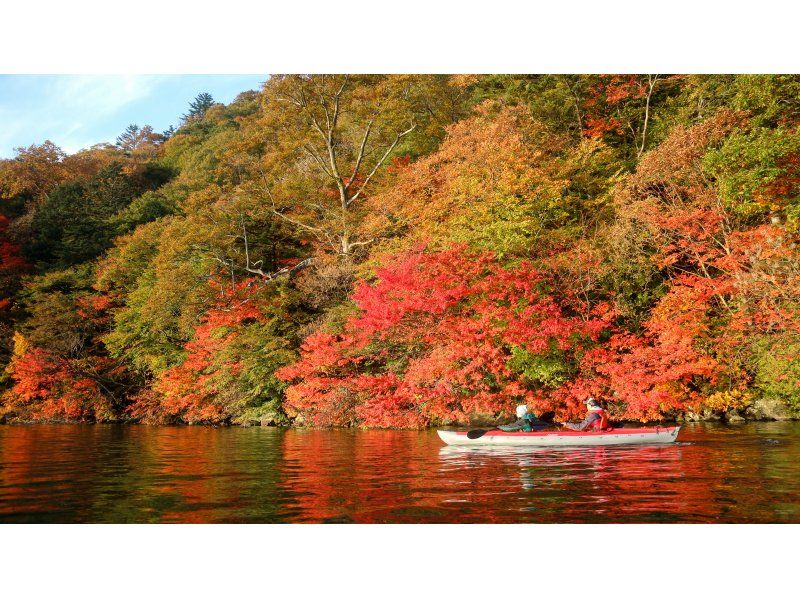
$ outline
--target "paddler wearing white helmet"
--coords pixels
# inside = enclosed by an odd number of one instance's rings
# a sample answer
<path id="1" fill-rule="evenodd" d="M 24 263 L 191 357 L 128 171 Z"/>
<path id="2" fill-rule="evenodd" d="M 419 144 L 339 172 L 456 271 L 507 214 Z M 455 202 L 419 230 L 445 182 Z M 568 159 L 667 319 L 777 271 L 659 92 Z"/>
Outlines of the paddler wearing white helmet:
<path id="1" fill-rule="evenodd" d="M 529 412 L 526 404 L 518 404 L 515 411 L 517 419 L 514 423 L 499 426 L 500 430 L 508 432 L 520 431 L 529 432 L 533 429 L 534 425 L 539 421 L 534 414 Z"/>
<path id="2" fill-rule="evenodd" d="M 577 431 L 582 431 L 587 429 L 591 429 L 599 431 L 603 431 L 609 429 L 608 417 L 605 411 L 594 397 L 590 396 L 584 401 L 587 410 L 587 414 L 584 420 L 580 424 L 567 423 L 561 424 L 566 428 Z"/>

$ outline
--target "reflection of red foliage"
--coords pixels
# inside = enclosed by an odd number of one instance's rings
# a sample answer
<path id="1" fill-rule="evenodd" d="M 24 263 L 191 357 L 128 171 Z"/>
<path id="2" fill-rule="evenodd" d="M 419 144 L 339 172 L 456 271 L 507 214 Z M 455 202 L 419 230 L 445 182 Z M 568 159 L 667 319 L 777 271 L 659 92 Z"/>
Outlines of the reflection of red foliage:
<path id="1" fill-rule="evenodd" d="M 162 479 L 162 483 L 147 488 L 150 500 L 172 504 L 173 508 L 162 511 L 154 508 L 150 518 L 165 523 L 205 523 L 213 521 L 222 511 L 222 507 L 229 508 L 241 499 L 236 484 L 218 484 L 213 474 L 225 476 L 233 473 L 236 461 L 235 455 L 227 453 L 230 445 L 221 438 L 219 429 L 198 427 L 189 428 L 181 427 L 138 427 L 139 431 L 147 429 L 146 436 L 149 453 L 157 456 L 153 461 L 154 475 Z"/>
<path id="2" fill-rule="evenodd" d="M 722 503 L 716 501 L 723 477 L 733 475 L 738 466 L 729 461 L 734 452 L 714 450 L 725 443 L 699 443 L 686 447 L 606 447 L 532 451 L 492 450 L 479 451 L 442 446 L 436 434 L 386 430 L 346 431 L 288 430 L 282 437 L 283 470 L 280 483 L 289 499 L 285 512 L 290 522 L 412 523 L 427 522 L 467 523 L 677 521 L 713 521 L 740 501 L 735 514 L 727 511 L 725 520 L 756 519 L 765 515 L 751 494 L 732 491 L 737 497 Z M 698 432 L 700 439 L 709 432 Z"/>
<path id="3" fill-rule="evenodd" d="M 798 483 L 785 472 L 796 470 L 796 453 L 792 446 L 774 447 L 753 440 L 769 431 L 719 426 L 692 426 L 681 431 L 681 444 L 668 446 L 605 447 L 531 451 L 463 449 L 443 446 L 435 433 L 400 431 L 241 430 L 198 427 L 160 427 L 10 426 L 2 431 L 3 481 L 0 504 L 0 521 L 151 522 L 309 522 L 352 521 L 361 523 L 682 522 L 754 522 L 797 521 L 797 506 L 774 498 L 794 495 Z M 730 483 L 773 478 L 773 484 Z M 122 433 L 126 450 L 108 450 L 119 446 Z M 771 431 L 786 430 L 780 423 Z"/>
<path id="4" fill-rule="evenodd" d="M 420 522 L 418 513 L 439 509 L 440 497 L 426 490 L 436 472 L 436 456 L 441 444 L 430 435 L 420 436 L 418 432 L 376 430 L 353 432 L 348 431 L 288 430 L 282 437 L 282 456 L 286 466 L 281 483 L 292 497 L 291 512 L 295 513 L 290 520 L 297 522 L 355 522 L 359 523 Z M 492 520 L 495 514 L 487 513 L 484 520 Z"/>

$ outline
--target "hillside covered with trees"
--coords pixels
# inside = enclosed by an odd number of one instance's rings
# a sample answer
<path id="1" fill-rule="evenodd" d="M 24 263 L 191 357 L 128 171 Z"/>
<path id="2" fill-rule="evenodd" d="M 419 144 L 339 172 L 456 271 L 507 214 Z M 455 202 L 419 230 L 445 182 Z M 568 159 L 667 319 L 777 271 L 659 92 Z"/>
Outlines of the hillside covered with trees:
<path id="1" fill-rule="evenodd" d="M 647 421 L 681 418 L 791 417 L 800 405 L 800 76 L 596 75 L 416 76 L 272 76 L 259 91 L 244 92 L 226 107 L 204 93 L 191 103 L 178 128 L 157 134 L 151 127 L 132 125 L 113 142 L 68 155 L 47 140 L 0 162 L 0 417 L 7 421 L 136 421 L 147 423 L 322 425 L 414 428 L 507 416 L 518 401 L 562 419 L 579 415 L 588 393 L 603 399 L 614 419 Z"/>

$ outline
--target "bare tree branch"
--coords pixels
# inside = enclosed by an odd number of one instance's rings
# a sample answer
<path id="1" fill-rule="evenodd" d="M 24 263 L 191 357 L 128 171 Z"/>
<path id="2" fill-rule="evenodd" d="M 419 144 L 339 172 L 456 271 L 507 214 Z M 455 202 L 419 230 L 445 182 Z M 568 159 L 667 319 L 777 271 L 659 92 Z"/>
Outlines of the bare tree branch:
<path id="1" fill-rule="evenodd" d="M 643 125 L 641 146 L 639 149 L 637 156 L 637 161 L 640 157 L 644 150 L 646 143 L 646 135 L 649 118 L 650 102 L 654 87 L 659 77 L 659 74 L 651 75 L 648 74 L 648 80 L 649 88 L 646 97 L 645 112 L 645 116 Z"/>
<path id="2" fill-rule="evenodd" d="M 371 119 L 368 123 L 358 152 L 352 175 L 344 188 L 348 190 L 355 180 L 361 165 L 365 152 L 366 145 L 375 119 Z"/>
<path id="3" fill-rule="evenodd" d="M 272 272 L 265 272 L 259 268 L 251 268 L 238 265 L 231 259 L 222 258 L 212 253 L 211 257 L 219 263 L 230 269 L 236 269 L 260 276 L 266 282 L 272 281 L 276 279 L 307 267 L 313 262 L 314 258 L 310 257 L 305 259 L 291 267 L 285 267 L 279 270 Z"/>
<path id="4" fill-rule="evenodd" d="M 332 172 L 331 173 L 325 164 L 323 159 L 319 156 L 317 154 L 313 147 L 305 143 L 302 147 L 317 163 L 327 176 L 331 178 L 336 178 Z"/>
<path id="5" fill-rule="evenodd" d="M 369 174 L 365 179 L 363 183 L 355 194 L 348 199 L 347 203 L 348 206 L 360 196 L 373 176 L 382 165 L 403 137 L 409 134 L 416 129 L 416 124 L 412 124 L 410 128 L 398 134 L 393 142 L 385 152 Z"/>
<path id="6" fill-rule="evenodd" d="M 372 239 L 361 241 L 353 242 L 349 243 L 349 248 L 351 249 L 358 246 L 364 246 L 369 244 L 375 241 L 377 239 L 373 238 Z"/>

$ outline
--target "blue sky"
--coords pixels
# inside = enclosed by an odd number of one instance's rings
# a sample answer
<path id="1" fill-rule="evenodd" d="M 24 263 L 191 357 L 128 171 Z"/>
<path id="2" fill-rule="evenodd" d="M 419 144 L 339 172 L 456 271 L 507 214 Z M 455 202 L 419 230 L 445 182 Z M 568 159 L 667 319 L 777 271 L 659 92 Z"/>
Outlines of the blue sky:
<path id="1" fill-rule="evenodd" d="M 103 141 L 112 142 L 129 124 L 150 125 L 159 132 L 178 122 L 192 100 L 199 92 L 210 92 L 217 102 L 229 103 L 242 91 L 259 88 L 267 75 L 0 75 L 0 158 L 10 158 L 15 147 L 41 143 L 48 139 L 70 153 Z"/>

